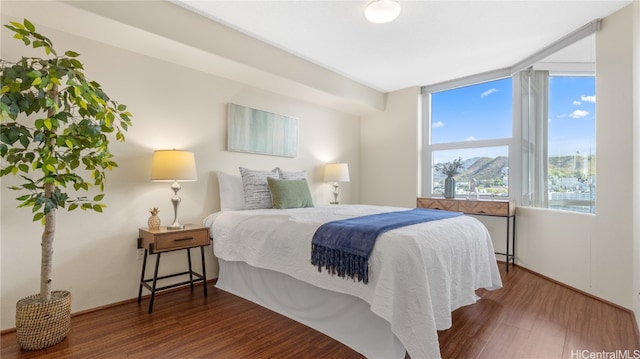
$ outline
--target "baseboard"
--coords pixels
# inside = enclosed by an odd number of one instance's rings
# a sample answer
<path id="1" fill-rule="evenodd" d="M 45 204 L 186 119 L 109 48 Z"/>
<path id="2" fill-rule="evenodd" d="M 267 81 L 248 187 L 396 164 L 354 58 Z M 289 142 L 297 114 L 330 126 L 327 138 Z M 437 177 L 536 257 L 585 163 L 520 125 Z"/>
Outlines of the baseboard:
<path id="1" fill-rule="evenodd" d="M 105 305 L 84 310 L 72 313 L 71 318 L 95 312 L 102 310 L 107 309 L 134 302 L 137 302 L 137 297 L 132 298 L 116 302 Z M 156 297 L 169 293 L 182 290 L 190 285 L 186 284 L 185 285 L 172 288 L 161 291 L 156 292 Z M 2 335 L 15 332 L 17 328 L 13 327 L 0 331 L 0 335 Z M 217 278 L 207 280 L 207 285 L 211 284 L 215 284 L 217 282 Z M 140 297 L 144 300 L 150 298 L 150 293 Z M 200 282 L 194 283 L 194 287 L 200 286 L 203 284 Z"/>

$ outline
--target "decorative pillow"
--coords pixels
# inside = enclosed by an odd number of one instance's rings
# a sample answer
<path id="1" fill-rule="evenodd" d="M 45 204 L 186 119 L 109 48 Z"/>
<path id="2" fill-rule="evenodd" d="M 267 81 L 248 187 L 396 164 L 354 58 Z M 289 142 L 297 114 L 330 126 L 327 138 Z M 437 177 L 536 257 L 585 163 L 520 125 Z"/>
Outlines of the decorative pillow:
<path id="1" fill-rule="evenodd" d="M 238 175 L 233 175 L 220 171 L 217 173 L 219 185 L 220 205 L 222 211 L 231 210 L 243 210 L 245 207 L 243 183 L 241 177 Z"/>
<path id="2" fill-rule="evenodd" d="M 280 179 L 293 180 L 307 179 L 307 175 L 306 170 L 300 171 L 291 172 L 289 171 L 282 171 L 284 170 L 278 168 L 280 176 Z"/>
<path id="3" fill-rule="evenodd" d="M 277 168 L 271 171 L 261 171 L 251 170 L 243 167 L 239 167 L 243 184 L 245 209 L 259 209 L 272 208 L 272 198 L 268 187 L 267 178 L 279 178 L 279 173 Z"/>
<path id="4" fill-rule="evenodd" d="M 292 180 L 279 179 L 271 178 L 267 178 L 268 186 L 271 193 L 273 208 L 279 209 L 292 208 L 299 208 L 314 207 L 313 202 L 307 181 L 306 179 Z"/>

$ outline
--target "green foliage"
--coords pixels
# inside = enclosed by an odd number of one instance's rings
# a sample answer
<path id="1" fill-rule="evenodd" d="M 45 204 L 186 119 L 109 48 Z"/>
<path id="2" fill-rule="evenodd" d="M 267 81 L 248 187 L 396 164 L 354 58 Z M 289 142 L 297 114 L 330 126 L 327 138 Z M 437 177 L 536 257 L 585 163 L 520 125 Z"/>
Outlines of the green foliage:
<path id="1" fill-rule="evenodd" d="M 86 80 L 82 63 L 78 59 L 79 53 L 68 51 L 59 57 L 48 38 L 36 32 L 34 25 L 25 19 L 23 23 L 14 22 L 4 26 L 14 32 L 14 38 L 33 48 L 43 48 L 47 58 L 25 57 L 14 63 L 0 59 L 0 154 L 4 160 L 0 175 L 18 175 L 25 181 L 20 185 L 10 188 L 28 193 L 17 197 L 20 207 L 32 207 L 33 221 L 44 220 L 44 215 L 57 208 L 92 210 L 101 213 L 105 205 L 101 203 L 104 194 L 99 194 L 91 198 L 80 196 L 72 198 L 68 192 L 88 191 L 93 186 L 104 192 L 105 172 L 117 166 L 108 147 L 110 135 L 115 135 L 115 140 L 124 141 L 124 133 L 131 124 L 131 115 L 122 104 L 110 99 L 97 82 Z M 50 195 L 45 195 L 44 187 L 53 183 L 55 188 Z"/>
<path id="2" fill-rule="evenodd" d="M 452 177 L 460 173 L 461 169 L 463 168 L 461 156 L 452 162 L 440 163 L 436 164 L 434 167 L 436 171 L 448 177 Z"/>

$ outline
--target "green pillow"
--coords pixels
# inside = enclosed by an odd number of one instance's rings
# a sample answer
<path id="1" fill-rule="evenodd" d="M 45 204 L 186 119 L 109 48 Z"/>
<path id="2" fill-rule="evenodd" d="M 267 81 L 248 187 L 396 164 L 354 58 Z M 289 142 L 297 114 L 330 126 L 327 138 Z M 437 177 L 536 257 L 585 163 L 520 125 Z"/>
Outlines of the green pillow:
<path id="1" fill-rule="evenodd" d="M 268 186 L 271 193 L 273 208 L 280 209 L 314 207 L 313 202 L 306 179 L 294 180 L 290 180 L 271 178 L 267 178 Z"/>

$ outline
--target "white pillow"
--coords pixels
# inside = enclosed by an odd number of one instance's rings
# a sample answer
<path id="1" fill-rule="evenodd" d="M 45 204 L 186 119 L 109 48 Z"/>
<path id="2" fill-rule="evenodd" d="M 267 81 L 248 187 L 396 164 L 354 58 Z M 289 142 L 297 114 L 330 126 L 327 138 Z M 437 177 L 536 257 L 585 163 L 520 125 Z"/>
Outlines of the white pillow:
<path id="1" fill-rule="evenodd" d="M 243 167 L 239 167 L 243 184 L 245 209 L 260 209 L 273 208 L 271 193 L 270 193 L 267 180 L 269 177 L 279 179 L 279 173 L 277 168 L 271 171 L 261 171 L 251 170 Z"/>
<path id="2" fill-rule="evenodd" d="M 307 175 L 306 170 L 298 171 L 283 171 L 282 169 L 278 168 L 280 179 L 295 180 L 300 180 L 304 179 L 305 180 L 307 179 Z"/>
<path id="3" fill-rule="evenodd" d="M 220 199 L 220 206 L 222 211 L 233 210 L 242 210 L 245 208 L 243 184 L 241 177 L 238 175 L 232 175 L 218 170 L 219 191 Z"/>

